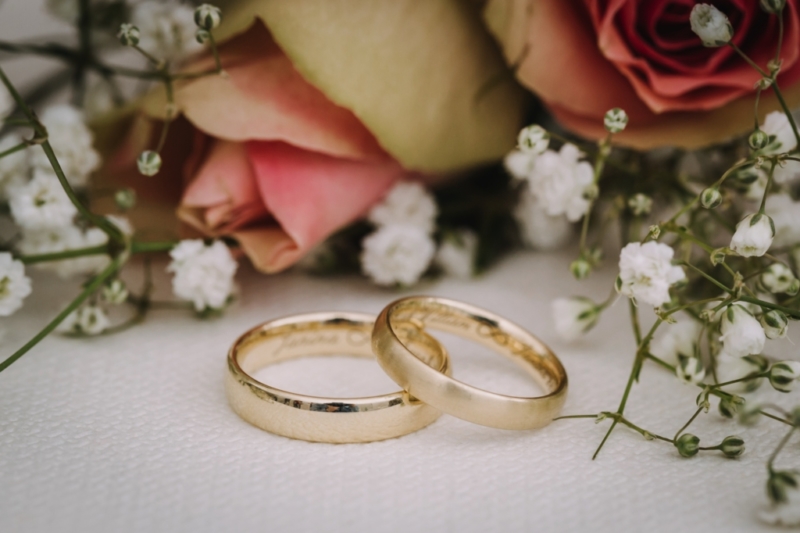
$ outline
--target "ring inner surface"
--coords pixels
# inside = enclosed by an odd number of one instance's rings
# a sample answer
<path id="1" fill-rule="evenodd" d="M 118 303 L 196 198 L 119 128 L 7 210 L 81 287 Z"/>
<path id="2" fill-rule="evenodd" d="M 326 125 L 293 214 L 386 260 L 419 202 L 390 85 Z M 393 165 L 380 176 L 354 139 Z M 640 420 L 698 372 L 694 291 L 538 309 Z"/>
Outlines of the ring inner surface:
<path id="1" fill-rule="evenodd" d="M 399 328 L 405 323 L 410 323 L 421 329 L 426 327 L 454 334 L 474 341 L 509 358 L 524 368 L 547 394 L 554 392 L 562 385 L 565 375 L 563 367 L 549 348 L 538 339 L 523 329 L 509 322 L 497 320 L 476 314 L 467 310 L 429 300 L 416 300 L 410 299 L 401 302 L 391 309 L 388 317 L 391 328 L 397 334 Z M 398 339 L 418 358 L 421 354 L 417 349 L 407 343 L 399 334 Z"/>
<path id="2" fill-rule="evenodd" d="M 341 356 L 374 357 L 371 346 L 372 320 L 357 320 L 340 318 L 323 320 L 276 321 L 255 329 L 240 340 L 233 350 L 233 358 L 239 367 L 259 389 L 251 388 L 258 395 L 266 394 L 273 400 L 300 408 L 321 409 L 326 406 L 329 411 L 332 404 L 319 402 L 333 402 L 338 405 L 337 399 L 320 398 L 286 392 L 266 385 L 252 377 L 254 373 L 269 365 L 299 357 L 333 355 Z M 433 338 L 412 325 L 400 323 L 397 329 L 398 335 L 404 343 L 413 348 L 420 359 L 438 371 L 449 372 L 449 360 L 443 347 Z M 348 408 L 353 411 L 371 410 L 390 406 L 401 402 L 402 390 L 382 396 L 346 399 L 353 404 Z M 387 404 L 387 396 L 397 396 Z M 378 401 L 375 405 L 368 403 Z"/>

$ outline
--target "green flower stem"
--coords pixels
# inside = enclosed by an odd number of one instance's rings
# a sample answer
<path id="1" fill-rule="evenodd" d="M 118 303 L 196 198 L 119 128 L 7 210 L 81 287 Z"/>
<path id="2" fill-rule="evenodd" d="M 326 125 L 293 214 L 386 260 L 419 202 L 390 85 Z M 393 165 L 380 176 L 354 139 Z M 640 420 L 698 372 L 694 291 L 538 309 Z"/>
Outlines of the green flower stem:
<path id="1" fill-rule="evenodd" d="M 68 181 L 47 138 L 47 130 L 39 121 L 36 116 L 24 101 L 5 74 L 4 70 L 0 67 L 0 80 L 12 96 L 16 103 L 31 123 L 35 134 L 34 142 L 40 143 L 60 183 L 73 204 L 82 216 L 106 233 L 111 241 L 118 243 L 124 243 L 125 239 L 120 230 L 103 217 L 96 215 L 87 209 L 80 201 Z"/>
<path id="2" fill-rule="evenodd" d="M 169 251 L 177 245 L 177 242 L 172 241 L 156 242 L 149 242 L 133 241 L 131 244 L 131 253 L 135 254 L 138 253 L 145 253 Z"/>
<path id="3" fill-rule="evenodd" d="M 793 426 L 786 434 L 782 439 L 776 448 L 770 456 L 767 463 L 767 469 L 771 474 L 774 470 L 774 463 L 777 457 L 793 435 L 797 428 Z"/>
<path id="4" fill-rule="evenodd" d="M 686 261 L 681 261 L 679 264 L 686 266 L 697 272 L 713 284 L 727 293 L 733 295 L 734 291 L 723 284 L 702 270 L 697 267 Z"/>
<path id="5" fill-rule="evenodd" d="M 691 424 L 704 409 L 701 405 L 696 411 L 690 418 L 676 433 L 673 439 L 671 440 L 676 441 L 686 428 L 688 428 Z"/>
<path id="6" fill-rule="evenodd" d="M 0 159 L 7 156 L 25 149 L 29 147 L 31 143 L 24 141 L 4 151 L 0 152 Z"/>
<path id="7" fill-rule="evenodd" d="M 143 49 L 138 45 L 133 45 L 130 47 L 138 52 L 150 62 L 155 67 L 159 70 L 163 70 L 166 66 L 165 61 L 157 58 L 148 52 Z"/>
<path id="8" fill-rule="evenodd" d="M 771 166 L 768 175 L 768 180 L 765 186 L 765 190 L 761 201 L 759 210 L 758 214 L 765 214 L 765 206 L 768 194 L 772 185 L 774 172 L 777 165 L 776 158 L 770 158 Z"/>
<path id="9" fill-rule="evenodd" d="M 757 305 L 761 307 L 780 311 L 787 315 L 787 316 L 796 320 L 800 320 L 800 310 L 793 309 L 756 298 L 747 296 L 741 296 L 738 300 Z"/>
<path id="10" fill-rule="evenodd" d="M 32 264 L 69 259 L 91 255 L 109 254 L 108 244 L 98 245 L 99 246 L 75 249 L 52 253 L 31 255 L 26 255 L 15 257 L 25 264 Z"/>
<path id="11" fill-rule="evenodd" d="M 59 324 L 65 319 L 108 280 L 116 274 L 122 265 L 121 258 L 117 258 L 110 263 L 107 267 L 88 284 L 75 300 L 74 300 L 64 309 L 34 337 L 9 357 L 0 363 L 0 372 L 3 371 L 25 354 L 59 326 Z"/>
<path id="12" fill-rule="evenodd" d="M 734 43 L 729 41 L 727 44 L 735 51 L 752 67 L 760 73 L 763 77 L 771 79 L 770 74 L 765 71 L 748 56 Z"/>
<path id="13" fill-rule="evenodd" d="M 777 15 L 779 27 L 778 37 L 777 46 L 776 44 L 775 62 L 777 63 L 781 60 L 780 56 L 781 52 L 782 43 L 784 35 L 784 31 L 783 10 Z"/>
<path id="14" fill-rule="evenodd" d="M 747 375 L 741 378 L 736 379 L 721 383 L 717 383 L 709 386 L 711 388 L 720 388 L 724 386 L 729 386 L 729 385 L 751 380 L 764 377 L 766 377 L 770 374 L 769 370 L 764 372 L 754 372 Z"/>
<path id="15" fill-rule="evenodd" d="M 599 182 L 607 159 L 610 152 L 610 144 L 612 136 L 610 132 L 599 144 L 598 150 L 593 170 L 593 183 L 596 187 Z M 583 218 L 581 230 L 579 249 L 581 257 L 586 257 L 586 243 L 591 215 L 594 206 L 596 202 L 596 197 L 590 201 Z"/>

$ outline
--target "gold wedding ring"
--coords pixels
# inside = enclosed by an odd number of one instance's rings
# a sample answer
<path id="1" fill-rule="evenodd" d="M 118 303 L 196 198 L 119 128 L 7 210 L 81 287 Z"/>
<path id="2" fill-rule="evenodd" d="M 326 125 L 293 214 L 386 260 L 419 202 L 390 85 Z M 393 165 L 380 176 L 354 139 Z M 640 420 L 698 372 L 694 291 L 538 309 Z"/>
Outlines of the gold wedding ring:
<path id="1" fill-rule="evenodd" d="M 243 419 L 264 430 L 291 438 L 317 442 L 341 443 L 366 442 L 398 437 L 418 430 L 430 424 L 440 416 L 440 411 L 411 397 L 404 391 L 374 397 L 354 398 L 323 398 L 292 393 L 269 386 L 252 378 L 253 373 L 271 364 L 303 356 L 342 355 L 373 357 L 370 340 L 375 317 L 358 313 L 335 312 L 306 314 L 270 321 L 252 329 L 240 337 L 229 351 L 226 391 L 231 406 Z M 424 366 L 430 364 L 431 372 L 444 376 L 451 372 L 448 354 L 439 343 L 416 327 L 394 320 L 393 335 L 416 353 L 415 361 Z"/>
<path id="2" fill-rule="evenodd" d="M 522 328 L 503 318 L 467 304 L 436 297 L 409 297 L 394 302 L 382 311 L 375 323 L 372 338 L 373 350 L 385 372 L 408 393 L 443 412 L 474 423 L 495 428 L 520 430 L 537 428 L 547 425 L 560 411 L 566 399 L 568 385 L 566 372 L 557 357 L 542 342 Z M 420 356 L 425 355 L 407 342 L 399 332 L 410 323 L 421 329 L 428 327 L 471 339 L 510 358 L 524 367 L 547 394 L 537 397 L 524 397 L 508 396 L 490 392 L 465 384 L 427 365 Z"/>

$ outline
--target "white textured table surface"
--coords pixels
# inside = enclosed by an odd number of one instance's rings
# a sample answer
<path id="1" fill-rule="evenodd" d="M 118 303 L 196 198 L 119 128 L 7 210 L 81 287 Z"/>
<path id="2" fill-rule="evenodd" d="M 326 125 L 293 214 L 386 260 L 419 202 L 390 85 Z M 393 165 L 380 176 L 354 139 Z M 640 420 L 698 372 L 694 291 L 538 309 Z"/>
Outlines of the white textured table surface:
<path id="1" fill-rule="evenodd" d="M 239 333 L 263 320 L 290 313 L 326 310 L 377 312 L 398 294 L 376 288 L 357 278 L 321 279 L 293 273 L 266 278 L 244 269 L 239 278 L 244 289 L 240 301 L 221 319 L 201 321 L 174 311 L 156 311 L 145 324 L 112 337 L 83 340 L 51 337 L 0 376 L 0 513 L 4 531 L 83 531 L 169 531 L 204 532 L 267 529 L 286 531 L 654 531 L 760 530 L 755 513 L 764 503 L 765 461 L 778 435 L 762 435 L 774 427 L 766 422 L 743 432 L 712 412 L 692 429 L 710 442 L 737 431 L 751 446 L 739 461 L 712 454 L 684 461 L 665 443 L 647 442 L 628 430 L 615 431 L 598 461 L 589 460 L 605 429 L 589 420 L 559 421 L 539 431 L 514 432 L 478 427 L 445 415 L 428 428 L 403 438 L 370 444 L 332 445 L 294 441 L 266 433 L 240 420 L 227 405 L 222 385 L 227 347 Z M 496 311 L 539 334 L 562 357 L 572 384 L 564 413 L 583 413 L 615 408 L 627 377 L 633 348 L 624 302 L 617 303 L 594 332 L 577 345 L 565 346 L 553 335 L 548 302 L 575 287 L 567 274 L 568 254 L 517 254 L 477 281 L 444 280 L 419 287 L 416 292 L 453 297 Z M 288 362 L 272 371 L 274 383 L 305 392 L 388 392 L 392 385 L 373 362 L 333 358 Z M 671 434 L 690 416 L 696 391 L 657 369 L 646 368 L 629 404 L 629 416 L 657 432 Z M 524 392 L 528 384 L 512 365 L 473 346 L 450 340 L 456 377 L 494 390 Z M 5 321 L 4 352 L 10 352 L 69 296 L 57 280 L 37 275 L 34 293 L 23 312 Z M 603 297 L 615 274 L 609 269 L 584 286 L 591 296 Z M 785 456 L 797 460 L 796 445 Z"/>

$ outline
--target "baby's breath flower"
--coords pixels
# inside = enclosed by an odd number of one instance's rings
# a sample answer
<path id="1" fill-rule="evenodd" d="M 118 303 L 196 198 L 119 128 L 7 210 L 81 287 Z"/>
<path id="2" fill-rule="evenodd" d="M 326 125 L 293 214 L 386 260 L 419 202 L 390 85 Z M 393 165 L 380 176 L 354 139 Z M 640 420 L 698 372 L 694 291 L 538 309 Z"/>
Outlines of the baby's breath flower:
<path id="1" fill-rule="evenodd" d="M 744 454 L 745 450 L 745 445 L 744 441 L 741 437 L 734 435 L 725 437 L 720 445 L 720 449 L 725 456 L 732 458 L 737 458 Z"/>
<path id="2" fill-rule="evenodd" d="M 684 457 L 691 457 L 697 454 L 699 450 L 699 444 L 700 440 L 697 436 L 688 433 L 684 433 L 675 441 L 675 445 L 680 455 Z"/>
<path id="3" fill-rule="evenodd" d="M 117 190 L 114 196 L 115 203 L 120 210 L 125 211 L 132 209 L 136 205 L 137 197 L 135 190 L 130 188 L 126 188 Z"/>
<path id="4" fill-rule="evenodd" d="M 196 25 L 194 19 L 194 10 L 189 6 L 182 4 L 164 3 L 152 0 L 147 0 L 133 5 L 131 17 L 131 22 L 140 29 L 140 47 L 147 52 L 157 57 L 169 60 L 176 60 L 201 49 L 195 38 Z"/>
<path id="5" fill-rule="evenodd" d="M 584 279 L 588 277 L 592 270 L 591 263 L 585 259 L 580 258 L 571 262 L 569 269 L 571 273 L 575 279 L 580 280 Z"/>
<path id="6" fill-rule="evenodd" d="M 626 112 L 620 108 L 614 108 L 608 111 L 607 111 L 604 117 L 604 125 L 607 131 L 611 133 L 618 133 L 624 130 L 628 122 L 629 118 Z"/>
<path id="7" fill-rule="evenodd" d="M 54 174 L 41 171 L 37 171 L 32 180 L 26 184 L 12 189 L 9 204 L 12 216 L 17 224 L 26 230 L 42 230 L 55 229 L 71 225 L 77 211 Z"/>
<path id="8" fill-rule="evenodd" d="M 773 111 L 766 115 L 764 123 L 761 125 L 761 129 L 768 135 L 769 141 L 766 147 L 762 149 L 762 154 L 771 155 L 790 152 L 797 147 L 797 141 L 793 131 L 792 126 L 785 113 L 781 111 Z"/>
<path id="9" fill-rule="evenodd" d="M 478 245 L 478 238 L 476 234 L 469 230 L 460 230 L 458 232 L 446 235 L 440 245 L 435 258 L 435 262 L 446 274 L 463 279 L 467 279 L 473 275 L 477 249 Z"/>
<path id="10" fill-rule="evenodd" d="M 559 298 L 553 301 L 552 306 L 552 311 L 555 323 L 555 329 L 559 336 L 567 341 L 573 341 L 594 327 L 598 320 L 602 309 L 590 299 L 582 297 L 572 297 L 570 298 Z"/>
<path id="11" fill-rule="evenodd" d="M 191 301 L 197 312 L 222 309 L 228 302 L 233 293 L 233 279 L 238 266 L 224 242 L 216 241 L 207 246 L 201 239 L 181 241 L 170 253 L 172 260 L 166 271 L 174 273 L 172 285 L 173 291 L 178 298 Z"/>
<path id="12" fill-rule="evenodd" d="M 703 364 L 699 357 L 690 356 L 692 357 L 679 356 L 679 361 L 677 366 L 676 364 L 676 375 L 682 382 L 696 384 L 701 383 L 705 377 L 706 372 Z"/>
<path id="13" fill-rule="evenodd" d="M 391 189 L 381 202 L 372 208 L 368 215 L 368 220 L 377 226 L 398 225 L 407 225 L 416 227 L 430 234 L 435 228 L 435 222 L 438 212 L 437 204 L 432 194 L 422 185 L 416 182 L 399 182 Z"/>
<path id="14" fill-rule="evenodd" d="M 139 28 L 132 24 L 126 23 L 122 23 L 117 36 L 122 45 L 131 47 L 138 45 L 141 36 Z"/>
<path id="15" fill-rule="evenodd" d="M 758 361 L 752 356 L 733 356 L 723 352 L 717 356 L 716 377 L 721 382 L 727 382 L 741 379 L 751 375 L 757 374 L 763 370 Z M 730 392 L 750 392 L 758 389 L 764 380 L 754 377 L 749 379 L 725 386 L 724 390 Z"/>
<path id="16" fill-rule="evenodd" d="M 800 375 L 800 362 L 796 361 L 782 361 L 772 365 L 769 374 L 769 381 L 773 388 L 781 392 L 790 392 L 794 386 L 794 382 Z"/>
<path id="17" fill-rule="evenodd" d="M 427 269 L 435 253 L 435 244 L 426 231 L 416 226 L 402 225 L 388 225 L 381 227 L 376 231 L 365 238 L 362 243 L 361 264 L 363 272 L 377 284 L 390 286 L 398 284 L 408 286 L 415 284 Z"/>
<path id="18" fill-rule="evenodd" d="M 718 187 L 709 187 L 702 191 L 700 198 L 700 202 L 703 207 L 707 209 L 713 209 L 719 206 L 722 202 L 722 195 Z"/>
<path id="19" fill-rule="evenodd" d="M 74 311 L 64 319 L 57 329 L 60 333 L 69 334 L 97 335 L 109 328 L 110 322 L 105 312 L 101 307 L 94 305 L 87 305 Z"/>
<path id="20" fill-rule="evenodd" d="M 549 133 L 539 125 L 535 124 L 523 128 L 519 133 L 517 143 L 519 150 L 527 154 L 539 155 L 545 152 L 548 147 L 550 138 Z"/>
<path id="21" fill-rule="evenodd" d="M 766 339 L 765 333 L 758 320 L 744 307 L 740 305 L 730 305 L 723 313 L 720 326 L 722 335 L 719 340 L 723 343 L 725 353 L 731 356 L 740 357 L 752 354 L 760 354 L 763 350 Z"/>
<path id="22" fill-rule="evenodd" d="M 731 39 L 733 35 L 733 30 L 729 20 L 725 14 L 712 5 L 706 4 L 698 4 L 693 7 L 690 16 L 690 22 L 692 31 L 699 36 L 705 47 L 718 47 L 727 44 Z"/>
<path id="23" fill-rule="evenodd" d="M 628 206 L 633 214 L 636 216 L 642 216 L 650 213 L 653 203 L 653 199 L 649 196 L 641 193 L 637 193 L 628 200 Z"/>
<path id="24" fill-rule="evenodd" d="M 194 21 L 198 27 L 204 30 L 211 30 L 219 26 L 221 19 L 221 9 L 211 4 L 204 3 L 197 7 L 194 12 Z"/>
<path id="25" fill-rule="evenodd" d="M 760 213 L 748 215 L 737 224 L 735 232 L 731 240 L 730 248 L 743 257 L 759 257 L 764 255 L 771 246 L 776 233 L 774 224 L 772 220 L 768 215 Z"/>
<path id="26" fill-rule="evenodd" d="M 594 184 L 593 172 L 592 167 L 588 162 L 579 160 L 584 156 L 575 145 L 567 143 L 562 146 L 558 153 L 549 149 L 537 157 L 529 177 L 529 184 L 531 191 L 542 204 L 550 216 L 566 215 L 567 219 L 573 222 L 578 221 L 586 212 L 590 204 L 587 194 Z"/>
<path id="27" fill-rule="evenodd" d="M 76 108 L 68 105 L 56 105 L 46 109 L 42 115 L 41 120 L 47 130 L 50 143 L 69 183 L 74 187 L 83 187 L 87 185 L 91 174 L 99 168 L 101 161 L 99 153 L 93 147 L 94 135 L 85 122 L 84 114 Z M 52 166 L 43 149 L 38 149 L 31 152 L 31 161 L 34 166 L 46 172 L 53 173 Z"/>
<path id="28" fill-rule="evenodd" d="M 124 303 L 127 299 L 129 292 L 124 282 L 119 279 L 115 279 L 104 286 L 102 291 L 103 299 L 109 303 L 117 305 Z"/>
<path id="29" fill-rule="evenodd" d="M 763 286 L 770 292 L 774 294 L 787 293 L 793 289 L 794 282 L 796 281 L 794 274 L 790 268 L 784 264 L 776 262 L 769 266 L 761 275 L 760 279 Z"/>
<path id="30" fill-rule="evenodd" d="M 754 130 L 748 138 L 748 142 L 751 148 L 755 151 L 761 150 L 766 147 L 769 143 L 769 135 L 765 132 L 759 128 L 759 129 Z"/>
<path id="31" fill-rule="evenodd" d="M 148 177 L 156 175 L 160 170 L 162 163 L 161 157 L 156 151 L 146 150 L 141 153 L 137 159 L 137 167 L 141 175 L 148 176 Z"/>
<path id="32" fill-rule="evenodd" d="M 20 260 L 15 260 L 11 254 L 7 252 L 0 252 L 0 316 L 9 316 L 22 307 L 22 302 L 31 292 L 31 281 L 25 274 L 25 269 L 23 264 Z"/>
<path id="33" fill-rule="evenodd" d="M 72 224 L 61 227 L 41 230 L 23 231 L 23 236 L 17 246 L 22 254 L 31 255 L 54 253 L 106 244 L 108 240 L 107 235 L 98 228 L 81 229 Z M 69 259 L 39 263 L 34 266 L 38 269 L 56 272 L 59 277 L 68 278 L 75 276 L 97 273 L 108 265 L 109 257 L 103 254 L 95 254 Z"/>
<path id="34" fill-rule="evenodd" d="M 771 310 L 762 314 L 761 323 L 764 329 L 767 338 L 774 340 L 784 338 L 786 337 L 788 329 L 788 320 L 785 314 L 777 310 Z"/>
<path id="35" fill-rule="evenodd" d="M 520 180 L 528 179 L 532 171 L 534 163 L 539 154 L 530 152 L 525 152 L 521 150 L 513 150 L 508 153 L 504 159 L 504 166 L 510 175 Z"/>
<path id="36" fill-rule="evenodd" d="M 618 292 L 629 297 L 656 307 L 663 305 L 670 300 L 669 289 L 673 284 L 684 279 L 685 274 L 682 268 L 670 264 L 675 251 L 666 244 L 651 241 L 644 244 L 638 243 L 630 243 L 621 250 L 619 265 L 620 271 L 616 285 Z"/>
<path id="37" fill-rule="evenodd" d="M 800 483 L 795 472 L 787 471 L 771 471 L 767 483 L 767 494 L 774 506 L 770 512 L 761 514 L 762 519 L 772 524 L 779 525 L 800 525 L 800 509 L 798 505 L 800 501 Z"/>
<path id="38" fill-rule="evenodd" d="M 573 226 L 564 215 L 550 215 L 543 204 L 530 190 L 527 184 L 522 190 L 517 204 L 514 209 L 513 214 L 518 225 L 523 242 L 534 249 L 545 250 L 557 249 L 566 244 L 572 234 Z"/>

